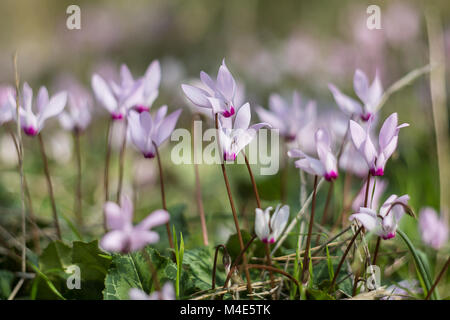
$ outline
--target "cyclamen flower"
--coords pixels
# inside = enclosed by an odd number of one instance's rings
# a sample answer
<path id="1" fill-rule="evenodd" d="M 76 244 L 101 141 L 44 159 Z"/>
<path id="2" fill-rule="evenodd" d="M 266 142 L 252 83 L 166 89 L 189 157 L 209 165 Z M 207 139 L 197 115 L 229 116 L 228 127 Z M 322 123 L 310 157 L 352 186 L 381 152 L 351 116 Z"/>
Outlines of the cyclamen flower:
<path id="1" fill-rule="evenodd" d="M 59 120 L 61 125 L 65 130 L 72 131 L 84 131 L 91 122 L 91 116 L 92 98 L 88 92 L 79 86 L 73 85 L 68 92 L 68 110 L 63 111 L 59 116 Z"/>
<path id="2" fill-rule="evenodd" d="M 313 175 L 323 176 L 327 181 L 331 181 L 337 179 L 338 175 L 337 162 L 336 158 L 332 152 L 330 144 L 331 144 L 327 131 L 320 129 L 316 131 L 315 137 L 317 153 L 320 159 L 313 158 L 307 155 L 299 149 L 293 149 L 288 152 L 288 157 L 300 157 L 300 160 L 295 161 L 295 166 Z"/>
<path id="3" fill-rule="evenodd" d="M 332 93 L 336 103 L 342 111 L 350 116 L 357 115 L 364 121 L 368 121 L 374 115 L 377 110 L 376 109 L 381 100 L 383 93 L 381 82 L 377 73 L 371 85 L 365 73 L 358 69 L 355 72 L 353 83 L 355 92 L 364 105 L 342 93 L 337 87 L 332 84 L 329 84 L 329 88 Z"/>
<path id="4" fill-rule="evenodd" d="M 422 239 L 424 243 L 428 245 L 437 250 L 438 250 L 446 244 L 448 240 L 449 234 L 449 230 L 448 223 L 444 215 L 440 218 L 436 211 L 430 207 L 426 207 L 421 210 L 419 218 L 419 227 Z"/>
<path id="5" fill-rule="evenodd" d="M 155 291 L 153 292 L 149 295 L 147 294 L 143 291 L 139 289 L 135 288 L 130 289 L 129 294 L 130 299 L 133 300 L 175 300 L 175 291 L 172 283 L 168 282 L 166 282 L 160 291 Z"/>
<path id="6" fill-rule="evenodd" d="M 0 89 L 0 125 L 1 125 L 14 119 L 14 115 L 16 108 L 15 95 L 15 91 L 13 87 L 9 86 L 1 86 Z"/>
<path id="7" fill-rule="evenodd" d="M 34 113 L 32 107 L 33 91 L 27 83 L 24 83 L 23 88 L 21 104 L 19 111 L 20 120 L 21 126 L 25 133 L 30 136 L 36 136 L 44 127 L 45 121 L 50 118 L 59 115 L 63 110 L 67 101 L 67 92 L 61 92 L 50 98 L 47 90 L 44 86 L 40 88 L 37 97 L 36 105 L 37 113 Z M 14 119 L 17 113 L 13 112 Z M 15 111 L 15 103 L 13 107 Z"/>
<path id="8" fill-rule="evenodd" d="M 285 205 L 281 207 L 278 204 L 272 216 L 269 215 L 273 208 L 269 207 L 263 211 L 262 209 L 256 207 L 255 226 L 255 232 L 259 239 L 264 243 L 269 243 L 271 244 L 275 242 L 281 234 L 285 227 L 288 221 L 289 217 L 289 206 Z"/>
<path id="9" fill-rule="evenodd" d="M 380 208 L 378 214 L 375 209 L 363 207 L 360 207 L 359 211 L 351 215 L 348 219 L 351 221 L 355 219 L 359 221 L 365 228 L 376 233 L 380 237 L 385 240 L 390 239 L 395 237 L 398 224 L 405 212 L 403 205 L 407 206 L 409 199 L 408 195 L 397 197 L 397 195 L 391 195 Z"/>
<path id="10" fill-rule="evenodd" d="M 94 74 L 91 81 L 94 92 L 97 99 L 110 113 L 113 119 L 120 120 L 125 116 L 128 109 L 133 108 L 139 112 L 148 111 L 157 97 L 161 76 L 161 69 L 158 61 L 152 61 L 143 77 L 135 80 L 127 66 L 123 64 L 120 70 L 120 85 L 113 81 L 107 83 L 99 74 Z"/>
<path id="11" fill-rule="evenodd" d="M 269 99 L 269 105 L 270 111 L 267 110 L 261 107 L 257 107 L 256 111 L 260 119 L 265 122 L 271 124 L 273 128 L 279 129 L 280 134 L 288 141 L 294 141 L 302 129 L 312 121 L 316 114 L 316 103 L 312 100 L 306 105 L 305 109 L 302 108 L 300 96 L 298 92 L 294 91 L 292 101 L 292 105 L 288 106 L 281 96 L 277 94 L 272 94 Z"/>
<path id="12" fill-rule="evenodd" d="M 255 124 L 249 127 L 251 119 L 250 105 L 247 103 L 238 110 L 233 124 L 231 118 L 223 118 L 219 123 L 219 140 L 224 159 L 227 161 L 234 161 L 241 150 L 254 139 L 258 130 L 264 126 L 270 127 L 270 125 L 266 123 L 261 123 Z"/>
<path id="13" fill-rule="evenodd" d="M 101 240 L 100 245 L 103 249 L 108 251 L 126 253 L 139 250 L 149 244 L 159 242 L 159 234 L 149 229 L 169 222 L 169 213 L 164 210 L 157 210 L 149 215 L 137 225 L 133 226 L 132 222 L 133 218 L 133 205 L 128 197 L 122 195 L 120 206 L 112 202 L 106 202 L 104 206 L 104 211 L 106 218 L 107 228 L 112 231 L 105 234 Z"/>
<path id="14" fill-rule="evenodd" d="M 370 137 L 370 133 L 371 121 L 369 121 L 365 130 L 359 124 L 352 120 L 350 120 L 350 133 L 355 147 L 364 158 L 372 175 L 376 176 L 380 176 L 384 175 L 384 168 L 387 161 L 396 149 L 398 141 L 398 133 L 401 128 L 409 126 L 409 124 L 405 123 L 398 126 L 398 117 L 397 113 L 393 113 L 386 119 L 381 128 L 379 135 L 379 142 L 378 151 L 375 147 Z"/>
<path id="15" fill-rule="evenodd" d="M 185 84 L 182 84 L 182 89 L 189 100 L 196 105 L 200 107 L 212 109 L 214 114 L 219 113 L 227 118 L 233 116 L 235 113 L 235 104 L 236 82 L 225 64 L 225 60 L 224 59 L 220 67 L 215 81 L 206 73 L 202 71 L 200 73 L 200 78 L 207 90 Z"/>
<path id="16" fill-rule="evenodd" d="M 166 117 L 167 111 L 167 106 L 162 106 L 156 113 L 153 119 L 148 110 L 140 113 L 136 111 L 130 111 L 128 118 L 128 126 L 132 141 L 137 148 L 141 151 L 145 158 L 153 158 L 156 154 L 155 145 L 158 147 L 169 137 L 174 129 L 182 109 L 178 109 Z"/>

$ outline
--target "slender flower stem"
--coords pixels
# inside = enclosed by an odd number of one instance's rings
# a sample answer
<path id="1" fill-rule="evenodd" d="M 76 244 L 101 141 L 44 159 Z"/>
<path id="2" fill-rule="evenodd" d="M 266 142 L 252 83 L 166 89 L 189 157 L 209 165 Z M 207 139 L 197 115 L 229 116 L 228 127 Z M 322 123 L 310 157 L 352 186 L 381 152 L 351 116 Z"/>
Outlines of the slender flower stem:
<path id="1" fill-rule="evenodd" d="M 19 89 L 20 81 L 17 63 L 18 56 L 16 51 L 13 57 L 13 63 L 15 79 L 15 87 L 16 93 L 15 97 L 16 107 L 16 126 L 18 141 L 18 158 L 20 178 L 21 194 L 21 207 L 22 229 L 23 242 L 22 245 L 22 253 L 21 257 L 22 261 L 21 268 L 22 272 L 26 272 L 26 220 L 25 203 L 24 180 L 24 173 L 23 166 L 24 152 L 21 133 L 20 117 L 19 112 Z"/>
<path id="2" fill-rule="evenodd" d="M 270 252 L 270 247 L 269 243 L 265 243 L 265 250 L 267 261 L 267 265 L 270 267 L 272 267 L 272 264 Z M 275 281 L 274 276 L 271 270 L 269 270 L 269 275 L 271 282 L 271 287 L 272 289 L 275 288 Z M 273 298 L 275 299 L 276 296 L 274 292 Z"/>
<path id="3" fill-rule="evenodd" d="M 427 296 L 426 296 L 425 300 L 429 300 L 429 299 L 431 296 L 437 285 L 440 281 L 443 276 L 450 265 L 450 255 L 446 262 L 432 286 L 428 292 Z"/>
<path id="4" fill-rule="evenodd" d="M 212 273 L 212 290 L 215 290 L 216 274 L 217 261 L 219 249 L 223 248 L 222 249 L 223 251 L 223 255 L 228 255 L 228 252 L 226 246 L 222 244 L 221 244 L 216 247 L 215 252 L 213 268 Z"/>
<path id="5" fill-rule="evenodd" d="M 373 256 L 372 265 L 376 265 L 377 258 L 379 250 L 381 239 L 380 237 L 377 237 L 377 240 Z"/>
<path id="6" fill-rule="evenodd" d="M 236 230 L 238 237 L 241 250 L 242 252 L 244 249 L 244 244 L 242 236 L 239 225 L 239 223 L 230 187 L 225 165 L 223 161 L 223 155 L 221 155 L 221 166 L 225 184 L 232 212 Z M 243 253 L 243 262 L 247 283 L 247 289 L 250 294 L 252 293 L 251 279 L 250 276 L 247 265 L 247 259 L 245 253 Z M 217 141 L 220 150 L 220 144 L 218 140 L 219 137 L 218 114 L 215 114 L 215 127 L 217 131 Z"/>
<path id="7" fill-rule="evenodd" d="M 167 207 L 165 193 L 164 181 L 162 167 L 159 151 L 157 146 L 154 142 L 153 144 L 156 151 L 158 167 L 159 167 L 160 185 L 161 190 L 161 194 L 163 209 L 167 211 Z M 174 247 L 169 221 L 166 224 L 166 229 L 168 236 L 169 243 L 171 248 L 173 249 Z"/>
<path id="8" fill-rule="evenodd" d="M 48 159 L 46 155 L 44 143 L 42 137 L 42 136 L 39 132 L 38 137 L 44 168 L 44 171 L 46 176 L 48 188 L 49 195 L 51 203 L 54 222 L 55 227 L 58 239 L 61 240 L 61 233 L 58 218 L 55 199 L 54 196 L 52 183 L 48 164 Z"/>
<path id="9" fill-rule="evenodd" d="M 329 187 L 325 205 L 320 225 L 324 225 L 327 219 L 327 217 L 329 206 L 333 192 L 333 188 L 334 184 L 332 180 L 329 185 Z M 317 245 L 319 242 L 320 238 L 320 234 L 318 234 L 316 241 Z"/>
<path id="10" fill-rule="evenodd" d="M 330 288 L 331 289 L 333 288 L 336 282 L 336 280 L 338 276 L 344 261 L 357 237 L 362 230 L 362 226 L 360 227 L 359 227 L 357 231 L 352 238 L 345 251 L 339 263 L 336 271 L 333 278 L 331 283 Z M 354 280 L 357 281 L 357 279 Z"/>
<path id="11" fill-rule="evenodd" d="M 314 217 L 316 200 L 317 188 L 318 178 L 317 174 L 314 178 L 314 188 L 312 201 L 311 206 L 311 214 L 309 224 L 307 239 L 304 256 L 303 263 L 303 265 L 301 277 L 303 283 L 307 281 L 306 276 L 309 272 L 310 271 L 305 272 L 305 271 L 310 269 L 308 268 L 309 264 L 309 252 L 311 243 L 312 229 L 314 222 Z"/>
<path id="12" fill-rule="evenodd" d="M 125 119 L 125 125 L 123 138 L 119 156 L 119 177 L 117 193 L 117 202 L 121 201 L 120 200 L 122 189 L 123 182 L 124 166 L 125 154 L 126 150 L 127 136 L 128 122 L 126 118 Z"/>
<path id="13" fill-rule="evenodd" d="M 254 177 L 253 173 L 248 160 L 247 156 L 243 153 L 245 161 L 250 177 L 257 205 L 258 208 L 261 208 L 261 204 L 258 190 Z"/>
<path id="14" fill-rule="evenodd" d="M 83 224 L 82 203 L 82 172 L 81 155 L 80 134 L 79 130 L 75 129 L 73 133 L 74 142 L 77 166 L 77 172 L 76 193 L 76 197 L 74 207 L 74 211 L 76 215 L 78 223 L 82 228 Z"/>
<path id="15" fill-rule="evenodd" d="M 365 207 L 367 207 L 368 203 L 369 191 L 370 182 L 371 178 L 371 175 L 370 170 L 367 177 L 366 189 L 365 193 L 364 206 Z"/>
<path id="16" fill-rule="evenodd" d="M 110 118 L 107 125 L 106 147 L 105 157 L 104 178 L 104 188 L 105 202 L 109 201 L 109 168 L 111 153 L 111 140 L 113 120 L 114 119 Z M 103 225 L 105 232 L 107 231 L 106 220 L 106 218 L 104 214 L 103 217 Z"/>
<path id="17" fill-rule="evenodd" d="M 196 196 L 197 208 L 199 212 L 202 232 L 203 239 L 203 243 L 206 247 L 208 244 L 208 235 L 206 222 L 203 204 L 202 197 L 202 193 L 200 179 L 198 164 L 197 165 L 196 158 L 195 139 L 193 139 L 194 161 L 195 182 L 196 190 Z M 197 119 L 200 119 L 200 117 L 197 113 L 192 120 L 192 132 L 194 132 L 194 124 Z"/>
<path id="18" fill-rule="evenodd" d="M 23 183 L 24 193 L 26 200 L 29 214 L 29 218 L 32 226 L 32 235 L 34 247 L 37 253 L 41 252 L 40 246 L 40 242 L 39 231 L 36 222 L 36 220 L 33 209 L 32 200 L 29 190 L 26 178 L 24 173 L 23 178 Z M 11 128 L 7 126 L 7 130 L 10 135 L 15 147 L 18 159 L 19 159 L 20 155 L 20 149 L 19 144 L 14 133 Z"/>
<path id="19" fill-rule="evenodd" d="M 248 170 L 252 185 L 257 205 L 257 207 L 261 209 L 261 204 L 258 190 L 254 177 L 250 164 L 246 155 L 243 153 L 246 165 Z M 270 252 L 270 248 L 268 243 L 265 244 L 265 249 L 267 261 L 267 266 L 272 266 L 272 264 Z M 272 271 L 269 271 L 269 275 L 271 280 L 271 287 L 273 288 L 275 287 L 275 283 L 274 278 Z"/>

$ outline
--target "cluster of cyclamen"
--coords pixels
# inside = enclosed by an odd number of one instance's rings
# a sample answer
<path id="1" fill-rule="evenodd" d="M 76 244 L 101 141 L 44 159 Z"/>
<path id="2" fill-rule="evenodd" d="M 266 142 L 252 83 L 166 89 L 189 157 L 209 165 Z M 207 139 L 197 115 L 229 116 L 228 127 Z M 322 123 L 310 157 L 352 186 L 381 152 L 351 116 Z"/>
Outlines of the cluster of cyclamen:
<path id="1" fill-rule="evenodd" d="M 251 119 L 251 114 L 250 105 L 248 102 L 239 107 L 235 105 L 237 85 L 235 80 L 224 61 L 220 67 L 215 82 L 206 72 L 200 71 L 200 79 L 204 88 L 183 84 L 182 88 L 187 98 L 195 105 L 201 108 L 211 109 L 211 116 L 216 122 L 216 127 L 219 133 L 218 141 L 222 152 L 224 161 L 235 161 L 238 155 L 256 136 L 256 132 L 263 127 L 273 128 L 269 121 L 250 125 Z M 269 244 L 274 243 L 285 227 L 289 218 L 289 206 L 285 205 L 282 208 L 279 204 L 271 218 L 270 211 L 272 211 L 272 206 L 263 211 L 260 207 L 255 209 L 255 232 L 259 239 L 265 243 Z M 279 123 L 283 123 L 281 118 Z"/>

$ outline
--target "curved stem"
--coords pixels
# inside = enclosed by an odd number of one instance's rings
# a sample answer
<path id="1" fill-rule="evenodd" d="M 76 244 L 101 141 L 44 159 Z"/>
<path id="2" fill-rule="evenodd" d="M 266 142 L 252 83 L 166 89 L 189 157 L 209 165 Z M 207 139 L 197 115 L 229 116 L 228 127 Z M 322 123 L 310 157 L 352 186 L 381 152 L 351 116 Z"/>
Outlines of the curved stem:
<path id="1" fill-rule="evenodd" d="M 117 202 L 120 202 L 121 195 L 123 182 L 124 166 L 125 154 L 126 150 L 127 136 L 128 122 L 126 118 L 125 119 L 125 125 L 123 138 L 119 156 L 119 177 L 117 193 Z"/>
<path id="2" fill-rule="evenodd" d="M 333 278 L 330 286 L 330 290 L 333 288 L 336 282 L 337 276 L 338 278 L 339 273 L 344 261 L 357 237 L 362 230 L 362 226 L 360 227 L 359 227 L 357 231 L 352 238 L 345 251 L 339 263 Z"/>
<path id="3" fill-rule="evenodd" d="M 43 141 L 42 136 L 39 132 L 38 137 L 44 168 L 45 176 L 46 176 L 49 195 L 51 203 L 54 222 L 55 227 L 58 239 L 61 240 L 61 233 L 58 218 L 55 200 L 54 196 L 52 183 L 50 174 L 49 170 L 48 161 L 45 150 L 45 147 Z"/>
<path id="4" fill-rule="evenodd" d="M 307 239 L 304 256 L 302 272 L 301 276 L 302 282 L 306 282 L 306 274 L 309 274 L 309 256 L 309 252 L 311 243 L 312 229 L 314 222 L 314 217 L 316 200 L 317 188 L 318 178 L 317 174 L 314 178 L 314 187 L 313 196 L 311 204 L 311 214 L 309 224 Z M 304 270 L 308 270 L 306 273 Z"/>
<path id="5" fill-rule="evenodd" d="M 157 145 L 153 142 L 157 157 L 157 161 L 159 169 L 160 182 L 161 194 L 163 209 L 167 211 L 167 207 L 165 193 L 164 181 L 162 167 L 159 151 Z M 166 229 L 168 236 L 169 243 L 171 248 L 173 249 L 174 247 L 169 221 L 166 224 Z"/>
<path id="6" fill-rule="evenodd" d="M 279 273 L 285 276 L 294 282 L 299 287 L 300 287 L 299 282 L 292 276 L 286 272 L 284 271 L 271 266 L 260 265 L 256 264 L 250 264 L 249 263 L 248 268 L 259 269 L 263 269 L 274 272 Z"/>
<path id="7" fill-rule="evenodd" d="M 83 226 L 82 203 L 82 172 L 81 155 L 80 136 L 80 131 L 75 129 L 73 133 L 75 147 L 75 151 L 77 166 L 77 173 L 76 192 L 76 196 L 74 208 L 74 211 L 77 217 L 78 223 L 81 227 Z"/>
<path id="8" fill-rule="evenodd" d="M 222 248 L 224 252 L 223 254 L 228 256 L 228 252 L 226 246 L 222 244 L 221 244 L 217 246 L 215 252 L 213 268 L 212 273 L 212 290 L 214 290 L 215 289 L 216 275 L 217 260 L 219 249 Z"/>
<path id="9" fill-rule="evenodd" d="M 435 289 L 437 285 L 443 276 L 450 264 L 450 255 L 446 262 L 444 266 L 440 272 L 438 276 L 430 289 L 425 299 L 426 300 L 428 300 L 431 296 L 431 295 Z"/>
<path id="10" fill-rule="evenodd" d="M 366 188 L 365 195 L 364 203 L 364 207 L 367 207 L 368 202 L 369 190 L 371 174 L 369 170 L 369 172 L 367 178 Z"/>
<path id="11" fill-rule="evenodd" d="M 239 225 L 239 223 L 230 187 L 225 165 L 223 161 L 223 156 L 221 156 L 221 166 L 224 180 L 232 212 L 236 230 L 238 236 L 240 247 L 242 252 L 244 252 L 244 243 L 243 240 Z M 252 293 L 251 278 L 247 266 L 247 260 L 245 254 L 243 253 L 243 263 L 246 277 L 247 279 L 247 288 L 249 293 Z M 215 126 L 217 133 L 217 142 L 220 150 L 219 134 L 218 115 L 219 114 L 215 114 Z"/>
<path id="12" fill-rule="evenodd" d="M 245 253 L 246 251 L 254 240 L 255 238 L 256 240 L 256 235 L 253 235 L 251 239 L 249 241 L 241 251 L 240 253 L 233 263 L 227 275 L 223 288 L 227 288 L 228 284 L 229 281 L 234 270 L 239 263 L 244 256 L 245 258 Z"/>

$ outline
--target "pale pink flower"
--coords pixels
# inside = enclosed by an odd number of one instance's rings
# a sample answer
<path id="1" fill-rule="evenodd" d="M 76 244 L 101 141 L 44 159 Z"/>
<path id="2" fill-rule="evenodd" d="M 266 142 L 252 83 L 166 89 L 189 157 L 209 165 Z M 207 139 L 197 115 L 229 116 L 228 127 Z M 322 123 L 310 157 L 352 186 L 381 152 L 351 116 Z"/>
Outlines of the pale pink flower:
<path id="1" fill-rule="evenodd" d="M 449 229 L 448 222 L 446 218 L 442 213 L 441 218 L 434 209 L 429 207 L 425 207 L 420 211 L 419 220 L 419 228 L 420 232 L 423 242 L 434 249 L 438 250 L 447 244 L 449 236 Z"/>

